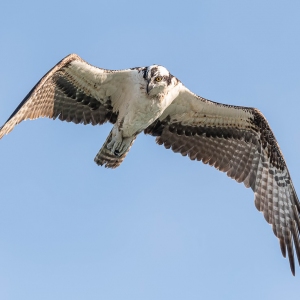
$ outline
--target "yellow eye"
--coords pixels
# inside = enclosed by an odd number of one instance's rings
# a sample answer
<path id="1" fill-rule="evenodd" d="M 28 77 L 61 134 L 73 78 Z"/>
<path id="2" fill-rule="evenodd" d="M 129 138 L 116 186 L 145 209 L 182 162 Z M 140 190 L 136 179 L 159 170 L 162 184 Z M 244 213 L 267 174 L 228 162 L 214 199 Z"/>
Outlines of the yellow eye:
<path id="1" fill-rule="evenodd" d="M 162 77 L 161 76 L 157 76 L 155 79 L 156 82 L 158 82 L 162 81 Z"/>

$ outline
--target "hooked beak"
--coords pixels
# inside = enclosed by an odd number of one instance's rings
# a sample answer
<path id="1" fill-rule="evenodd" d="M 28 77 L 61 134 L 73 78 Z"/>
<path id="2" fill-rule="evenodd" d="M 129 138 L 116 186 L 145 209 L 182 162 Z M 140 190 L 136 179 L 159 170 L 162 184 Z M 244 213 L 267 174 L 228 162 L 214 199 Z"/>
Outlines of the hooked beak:
<path id="1" fill-rule="evenodd" d="M 153 88 L 154 87 L 153 84 L 149 83 L 148 83 L 147 87 L 146 91 L 147 89 L 147 91 L 148 96 L 150 92 Z"/>

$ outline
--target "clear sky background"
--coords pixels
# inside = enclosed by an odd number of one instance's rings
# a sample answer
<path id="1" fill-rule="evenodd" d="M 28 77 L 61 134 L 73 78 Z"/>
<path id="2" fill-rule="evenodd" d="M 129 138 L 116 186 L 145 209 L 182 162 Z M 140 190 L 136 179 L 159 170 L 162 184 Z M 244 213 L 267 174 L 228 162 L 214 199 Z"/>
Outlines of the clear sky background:
<path id="1" fill-rule="evenodd" d="M 154 137 L 140 135 L 122 165 L 116 171 L 99 167 L 92 161 L 109 133 L 111 125 L 93 127 L 45 119 L 20 123 L 14 131 L 0 141 L 0 300 L 127 299 L 133 300 L 188 299 L 300 299 L 300 268 L 296 267 L 296 278 L 291 275 L 287 259 L 282 258 L 277 238 L 254 205 L 252 192 L 211 167 L 188 159 L 156 145 Z M 300 2 L 268 0 L 153 1 L 13 1 L 4 1 L 0 5 L 0 121 L 4 122 L 38 80 L 61 59 L 70 53 L 76 53 L 91 64 L 108 69 L 118 69 L 155 64 L 164 65 L 191 90 L 197 94 L 218 102 L 259 108 L 267 118 L 284 153 L 296 189 L 300 194 L 300 137 L 299 120 L 300 98 Z"/>

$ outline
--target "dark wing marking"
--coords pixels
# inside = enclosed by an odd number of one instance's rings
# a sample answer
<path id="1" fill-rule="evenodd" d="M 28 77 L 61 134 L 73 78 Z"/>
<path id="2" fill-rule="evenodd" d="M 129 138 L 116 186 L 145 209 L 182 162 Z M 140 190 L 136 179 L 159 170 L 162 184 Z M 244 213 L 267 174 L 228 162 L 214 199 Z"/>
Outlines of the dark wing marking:
<path id="1" fill-rule="evenodd" d="M 118 113 L 114 108 L 114 95 L 118 93 L 118 98 L 124 89 L 123 85 L 128 82 L 129 74 L 133 70 L 114 71 L 106 70 L 94 67 L 88 64 L 75 54 L 71 54 L 63 59 L 48 72 L 34 87 L 20 104 L 0 130 L 0 138 L 7 134 L 13 129 L 15 125 L 26 119 L 35 119 L 41 117 L 57 118 L 63 121 L 96 125 L 109 121 L 115 123 Z"/>
<path id="2" fill-rule="evenodd" d="M 256 109 L 219 104 L 197 96 L 182 86 L 182 90 L 179 95 L 167 109 L 162 116 L 146 129 L 145 133 L 157 136 L 157 143 L 189 157 L 193 160 L 197 160 L 210 165 L 221 171 L 226 172 L 228 176 L 239 182 L 243 182 L 246 187 L 251 187 L 255 195 L 255 204 L 258 210 L 262 212 L 267 222 L 271 224 L 274 232 L 279 240 L 282 253 L 285 258 L 287 250 L 292 273 L 295 273 L 293 244 L 300 264 L 300 241 L 299 237 L 300 223 L 299 217 L 300 205 L 286 164 L 272 131 L 263 115 Z"/>

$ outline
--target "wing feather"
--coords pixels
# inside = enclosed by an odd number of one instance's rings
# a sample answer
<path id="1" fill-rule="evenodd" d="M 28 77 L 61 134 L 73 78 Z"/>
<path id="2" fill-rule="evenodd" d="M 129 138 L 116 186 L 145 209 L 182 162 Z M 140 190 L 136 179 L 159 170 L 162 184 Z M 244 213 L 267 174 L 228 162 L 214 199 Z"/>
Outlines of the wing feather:
<path id="1" fill-rule="evenodd" d="M 146 129 L 145 133 L 150 134 L 157 137 L 157 143 L 189 157 L 193 160 L 198 160 L 210 165 L 221 171 L 226 172 L 228 176 L 239 182 L 243 182 L 246 187 L 251 187 L 254 192 L 256 208 L 262 212 L 266 221 L 272 225 L 273 231 L 279 240 L 281 251 L 284 257 L 288 254 L 291 271 L 295 275 L 294 248 L 300 263 L 300 241 L 299 237 L 300 225 L 299 215 L 300 205 L 284 159 L 276 140 L 265 118 L 257 109 L 244 107 L 240 107 L 221 104 L 204 99 L 192 93 L 182 85 L 180 94 L 164 112 L 163 115 Z"/>
<path id="2" fill-rule="evenodd" d="M 83 60 L 76 54 L 71 54 L 63 59 L 50 70 L 34 87 L 23 100 L 0 130 L 0 138 L 7 134 L 13 129 L 15 125 L 26 119 L 34 119 L 42 117 L 57 118 L 63 121 L 95 125 L 107 122 L 115 123 L 118 115 L 118 106 L 120 105 L 117 101 L 122 93 L 124 97 L 128 97 L 129 89 L 126 88 L 131 79 L 133 73 L 138 71 L 133 69 L 114 71 L 97 68 L 89 64 Z"/>

